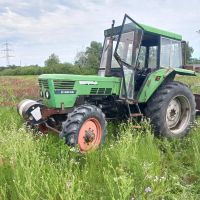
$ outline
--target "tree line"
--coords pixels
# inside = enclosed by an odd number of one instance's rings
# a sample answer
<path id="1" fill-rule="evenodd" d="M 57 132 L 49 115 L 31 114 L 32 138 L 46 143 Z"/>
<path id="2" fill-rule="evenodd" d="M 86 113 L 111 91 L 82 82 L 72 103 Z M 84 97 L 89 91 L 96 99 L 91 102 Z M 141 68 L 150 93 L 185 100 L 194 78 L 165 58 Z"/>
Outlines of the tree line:
<path id="1" fill-rule="evenodd" d="M 61 63 L 59 57 L 55 54 L 54 53 L 50 55 L 44 63 L 44 66 L 35 65 L 25 66 L 18 66 L 14 65 L 6 67 L 0 67 L 0 76 L 19 75 L 31 75 L 50 74 L 54 73 L 61 74 L 81 74 L 85 75 L 90 74 L 96 74 L 100 64 L 100 57 L 102 50 L 102 44 L 98 42 L 94 41 L 92 41 L 89 47 L 86 47 L 86 50 L 82 52 L 77 53 L 74 64 L 66 62 L 65 63 Z"/>
<path id="2" fill-rule="evenodd" d="M 49 74 L 53 73 L 62 74 L 80 74 L 84 75 L 91 74 L 97 74 L 98 69 L 100 64 L 100 60 L 102 49 L 103 48 L 101 43 L 94 41 L 92 41 L 89 47 L 86 47 L 85 51 L 79 52 L 76 55 L 74 64 L 70 63 L 61 63 L 59 57 L 53 53 L 49 57 L 44 63 L 44 66 L 34 65 L 26 66 L 20 67 L 22 66 L 16 66 L 14 65 L 6 67 L 0 67 L 0 76 L 19 75 L 32 75 Z M 189 46 L 189 44 L 187 41 L 186 48 L 186 55 L 187 63 L 190 64 L 200 64 L 200 59 L 194 58 L 192 58 L 193 48 Z"/>

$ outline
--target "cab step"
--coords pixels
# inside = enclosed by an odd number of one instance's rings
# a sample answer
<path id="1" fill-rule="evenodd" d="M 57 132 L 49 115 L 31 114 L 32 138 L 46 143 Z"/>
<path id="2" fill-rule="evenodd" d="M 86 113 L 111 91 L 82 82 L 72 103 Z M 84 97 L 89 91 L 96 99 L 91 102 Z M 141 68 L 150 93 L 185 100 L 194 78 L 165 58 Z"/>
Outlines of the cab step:
<path id="1" fill-rule="evenodd" d="M 132 113 L 131 112 L 130 117 L 143 117 L 143 114 L 141 113 Z"/>

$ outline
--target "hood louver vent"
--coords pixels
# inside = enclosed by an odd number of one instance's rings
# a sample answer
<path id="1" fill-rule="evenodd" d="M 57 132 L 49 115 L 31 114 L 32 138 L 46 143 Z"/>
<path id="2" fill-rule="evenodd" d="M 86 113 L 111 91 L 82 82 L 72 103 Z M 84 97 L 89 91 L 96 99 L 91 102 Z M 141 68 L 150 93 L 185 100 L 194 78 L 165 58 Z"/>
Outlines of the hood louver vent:
<path id="1" fill-rule="evenodd" d="M 92 88 L 90 92 L 91 95 L 111 95 L 112 89 L 113 88 Z"/>
<path id="2" fill-rule="evenodd" d="M 90 92 L 90 94 L 97 94 L 97 92 L 98 88 L 92 88 Z"/>
<path id="3" fill-rule="evenodd" d="M 55 90 L 56 89 L 61 89 L 72 90 L 74 87 L 75 81 L 71 81 L 59 80 L 53 80 Z"/>
<path id="4" fill-rule="evenodd" d="M 48 80 L 44 79 L 40 79 L 38 80 L 39 86 L 41 89 L 42 87 L 46 89 L 49 89 Z"/>

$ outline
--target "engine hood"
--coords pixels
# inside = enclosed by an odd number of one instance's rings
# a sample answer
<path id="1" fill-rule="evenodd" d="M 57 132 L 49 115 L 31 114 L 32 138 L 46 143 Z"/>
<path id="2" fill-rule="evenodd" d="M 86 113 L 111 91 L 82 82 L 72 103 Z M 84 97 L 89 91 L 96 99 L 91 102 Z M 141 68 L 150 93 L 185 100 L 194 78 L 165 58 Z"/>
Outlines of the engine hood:
<path id="1" fill-rule="evenodd" d="M 68 81 L 66 80 L 73 81 L 82 81 L 83 85 L 84 83 L 87 84 L 87 83 L 89 84 L 93 82 L 95 85 L 95 82 L 99 82 L 97 81 L 103 82 L 101 81 L 106 82 L 121 82 L 121 78 L 115 77 L 104 77 L 93 75 L 81 75 L 65 74 L 44 74 L 39 76 L 39 79 L 58 80 L 64 80 Z"/>

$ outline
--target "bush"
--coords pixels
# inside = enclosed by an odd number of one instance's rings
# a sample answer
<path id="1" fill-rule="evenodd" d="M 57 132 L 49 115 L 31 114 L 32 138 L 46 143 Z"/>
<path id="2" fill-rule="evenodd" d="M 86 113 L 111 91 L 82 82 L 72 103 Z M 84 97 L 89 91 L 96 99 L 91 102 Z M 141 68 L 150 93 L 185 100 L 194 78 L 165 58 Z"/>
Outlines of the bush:
<path id="1" fill-rule="evenodd" d="M 19 66 L 6 68 L 0 68 L 0 76 L 7 76 L 24 75 L 32 75 L 51 74 L 85 74 L 83 75 L 90 74 L 96 74 L 97 72 L 97 70 L 93 68 L 89 68 L 85 67 L 84 69 L 70 63 L 58 63 L 53 66 L 49 67 L 47 66 L 43 67 L 37 66 L 39 65 L 34 65 L 22 67 Z"/>

